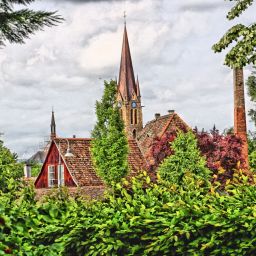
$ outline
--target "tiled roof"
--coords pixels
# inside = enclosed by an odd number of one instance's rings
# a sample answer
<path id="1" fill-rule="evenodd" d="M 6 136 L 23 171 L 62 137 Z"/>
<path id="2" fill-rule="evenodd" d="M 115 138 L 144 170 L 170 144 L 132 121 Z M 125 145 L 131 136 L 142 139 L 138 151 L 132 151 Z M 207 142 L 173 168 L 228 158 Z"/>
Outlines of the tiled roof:
<path id="1" fill-rule="evenodd" d="M 65 162 L 68 169 L 75 183 L 79 186 L 99 186 L 104 185 L 102 181 L 97 175 L 94 169 L 90 151 L 91 143 L 92 139 L 77 138 L 67 139 L 62 138 L 58 138 L 53 141 L 59 149 L 60 147 L 60 152 L 62 157 Z M 129 150 L 128 161 L 131 172 L 129 176 L 134 176 L 136 172 L 142 169 L 145 164 L 145 160 L 135 140 L 129 140 Z M 67 140 L 68 140 L 73 157 L 65 157 L 67 150 L 68 145 Z"/>
<path id="2" fill-rule="evenodd" d="M 101 180 L 96 174 L 95 170 L 94 170 L 90 152 L 91 139 L 77 138 L 72 138 L 67 139 L 61 138 L 55 138 L 54 142 L 59 150 L 62 157 L 65 162 L 68 169 L 74 181 L 78 186 L 103 185 Z M 67 153 L 68 143 L 71 151 L 74 156 L 72 157 L 65 157 L 66 151 Z"/>
<path id="3" fill-rule="evenodd" d="M 141 132 L 138 134 L 137 141 L 142 152 L 144 156 L 146 155 L 151 146 L 154 139 L 154 138 L 158 137 L 162 137 L 167 131 L 172 131 L 170 130 L 180 128 L 186 127 L 184 128 L 190 129 L 188 125 L 175 113 L 170 113 L 170 114 L 162 116 L 159 117 L 147 123 Z"/>

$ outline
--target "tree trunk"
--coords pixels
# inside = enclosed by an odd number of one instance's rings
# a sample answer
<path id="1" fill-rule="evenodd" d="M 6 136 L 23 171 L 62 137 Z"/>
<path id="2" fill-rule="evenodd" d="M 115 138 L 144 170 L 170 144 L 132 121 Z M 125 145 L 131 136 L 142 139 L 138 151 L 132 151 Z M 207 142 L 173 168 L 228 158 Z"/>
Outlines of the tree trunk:
<path id="1" fill-rule="evenodd" d="M 242 153 L 245 160 L 245 169 L 249 169 L 248 152 L 247 130 L 246 119 L 245 100 L 244 89 L 244 83 L 243 68 L 235 68 L 234 71 L 234 131 L 235 135 L 238 135 L 243 141 L 243 146 Z"/>

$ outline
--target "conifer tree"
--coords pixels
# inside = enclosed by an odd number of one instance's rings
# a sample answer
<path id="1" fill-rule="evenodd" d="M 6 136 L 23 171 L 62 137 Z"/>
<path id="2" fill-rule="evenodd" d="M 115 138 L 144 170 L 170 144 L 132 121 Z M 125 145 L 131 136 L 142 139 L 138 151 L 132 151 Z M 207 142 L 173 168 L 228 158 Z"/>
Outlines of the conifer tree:
<path id="1" fill-rule="evenodd" d="M 14 8 L 14 4 L 22 5 L 26 6 L 36 0 L 0 0 L 0 45 L 4 45 L 6 41 L 13 43 L 24 43 L 24 40 L 36 31 L 41 30 L 46 26 L 48 27 L 56 25 L 63 20 L 59 15 L 56 15 L 56 12 L 39 11 L 35 11 L 27 8 L 23 9 L 15 10 Z"/>
<path id="2" fill-rule="evenodd" d="M 110 185 L 119 181 L 127 174 L 128 168 L 128 163 L 127 159 L 128 155 L 128 144 L 124 129 L 124 124 L 122 119 L 118 108 L 116 103 L 117 85 L 115 81 L 111 80 L 109 83 L 105 81 L 105 86 L 104 93 L 101 100 L 96 102 L 96 108 L 97 122 L 92 132 L 92 136 L 94 139 L 92 143 L 92 150 L 91 150 L 93 159 L 97 174 L 101 177 L 106 184 Z"/>

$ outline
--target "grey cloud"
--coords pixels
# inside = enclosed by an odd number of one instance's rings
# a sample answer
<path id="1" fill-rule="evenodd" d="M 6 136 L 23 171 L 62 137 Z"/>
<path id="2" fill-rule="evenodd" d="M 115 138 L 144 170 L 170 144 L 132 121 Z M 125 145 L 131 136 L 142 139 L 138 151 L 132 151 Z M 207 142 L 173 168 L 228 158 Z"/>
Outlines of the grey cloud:
<path id="1" fill-rule="evenodd" d="M 0 131 L 5 133 L 4 140 L 11 149 L 17 152 L 22 156 L 24 152 L 32 153 L 49 133 L 49 128 L 52 105 L 55 109 L 57 128 L 57 133 L 64 137 L 75 134 L 79 137 L 88 137 L 96 120 L 95 113 L 95 101 L 101 98 L 103 90 L 103 80 L 117 77 L 119 67 L 123 28 L 122 17 L 118 13 L 123 7 L 123 2 L 111 0 L 105 2 L 113 2 L 103 13 L 100 4 L 92 4 L 101 1 L 83 1 L 65 0 L 68 5 L 62 4 L 64 0 L 55 0 L 54 6 L 70 21 L 36 34 L 22 46 L 14 45 L 1 49 L 0 62 Z M 130 2 L 127 6 L 129 14 L 128 30 L 135 72 L 139 74 L 143 104 L 144 123 L 154 118 L 154 113 L 166 114 L 168 109 L 175 109 L 180 116 L 190 125 L 208 129 L 215 123 L 220 130 L 232 125 L 232 75 L 229 70 L 223 66 L 224 55 L 214 55 L 210 47 L 218 38 L 219 33 L 229 26 L 224 24 L 223 12 L 214 4 L 204 4 L 205 0 L 185 1 L 192 3 L 197 2 L 197 5 L 185 5 L 179 1 L 141 0 Z M 48 5 L 38 0 L 38 8 L 49 7 L 52 1 L 48 1 Z M 161 10 L 157 9 L 159 2 L 163 2 Z M 212 11 L 212 16 L 206 13 L 207 8 Z M 183 13 L 192 8 L 196 11 Z M 223 6 L 222 0 L 215 0 Z M 87 5 L 81 3 L 92 2 Z"/>
<path id="2" fill-rule="evenodd" d="M 191 4 L 183 5 L 180 9 L 180 11 L 185 11 L 202 12 L 206 12 L 214 10 L 219 8 L 223 8 L 227 7 L 226 3 L 216 2 L 218 3 L 205 3 Z"/>

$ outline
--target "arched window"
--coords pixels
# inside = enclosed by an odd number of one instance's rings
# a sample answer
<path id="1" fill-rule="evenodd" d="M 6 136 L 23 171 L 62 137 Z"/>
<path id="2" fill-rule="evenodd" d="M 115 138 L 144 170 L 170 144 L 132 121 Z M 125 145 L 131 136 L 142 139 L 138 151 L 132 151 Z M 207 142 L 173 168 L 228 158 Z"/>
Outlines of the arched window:
<path id="1" fill-rule="evenodd" d="M 135 123 L 134 122 L 133 115 L 133 109 L 131 109 L 131 124 Z"/>
<path id="2" fill-rule="evenodd" d="M 133 133 L 133 139 L 136 139 L 137 133 L 136 135 L 136 130 L 134 128 Z"/>
<path id="3" fill-rule="evenodd" d="M 138 122 L 137 117 L 138 119 L 137 114 L 137 109 L 135 109 L 134 112 L 135 112 L 134 116 L 135 122 L 136 125 Z"/>

